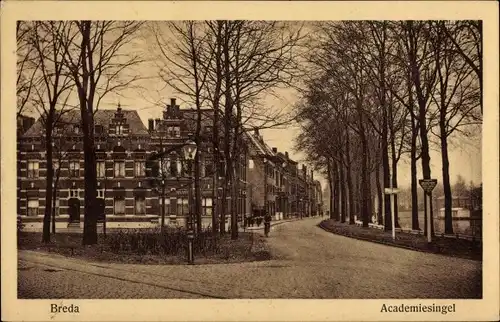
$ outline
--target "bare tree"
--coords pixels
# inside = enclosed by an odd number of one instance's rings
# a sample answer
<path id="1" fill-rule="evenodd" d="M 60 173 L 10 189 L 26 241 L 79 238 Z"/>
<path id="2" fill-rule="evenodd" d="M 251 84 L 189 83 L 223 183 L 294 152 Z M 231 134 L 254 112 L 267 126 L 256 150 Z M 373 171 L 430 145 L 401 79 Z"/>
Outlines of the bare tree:
<path id="1" fill-rule="evenodd" d="M 68 111 L 67 101 L 73 84 L 67 75 L 63 60 L 63 44 L 60 40 L 59 36 L 63 31 L 65 27 L 64 23 L 51 21 L 47 22 L 41 22 L 37 21 L 32 24 L 29 31 L 30 43 L 30 47 L 34 50 L 33 59 L 38 67 L 38 75 L 39 81 L 32 85 L 35 96 L 33 100 L 34 105 L 37 109 L 44 127 L 44 141 L 46 153 L 47 169 L 47 173 L 45 203 L 46 204 L 43 223 L 43 236 L 42 241 L 46 243 L 50 242 L 50 226 L 52 211 L 53 187 L 52 187 L 54 175 L 53 162 L 53 132 L 63 114 Z"/>
<path id="2" fill-rule="evenodd" d="M 83 244 L 87 245 L 97 243 L 97 231 L 96 192 L 97 187 L 96 168 L 96 159 L 94 141 L 94 113 L 98 110 L 100 102 L 109 92 L 118 93 L 125 89 L 129 89 L 140 77 L 138 72 L 134 73 L 132 69 L 143 61 L 139 53 L 134 53 L 132 43 L 143 22 L 127 21 L 67 21 L 68 27 L 60 37 L 64 44 L 64 61 L 77 90 L 82 125 L 85 166 L 85 210 L 83 240 Z"/>
<path id="3" fill-rule="evenodd" d="M 482 96 L 483 92 L 482 65 L 482 21 L 478 20 L 463 20 L 454 22 L 455 29 L 444 28 L 443 31 L 453 45 L 453 51 L 462 57 L 462 58 L 474 72 L 479 83 L 479 95 L 481 111 L 482 113 L 483 104 L 483 100 Z"/>
<path id="4" fill-rule="evenodd" d="M 16 33 L 17 47 L 16 51 L 17 55 L 17 73 L 16 86 L 17 108 L 17 117 L 26 112 L 26 108 L 30 106 L 30 102 L 33 98 L 32 90 L 34 85 L 39 79 L 39 74 L 38 73 L 40 60 L 35 57 L 36 53 L 33 49 L 33 44 L 35 40 L 33 37 L 35 33 L 33 32 L 34 23 L 25 21 L 16 21 Z"/>
<path id="5" fill-rule="evenodd" d="M 184 21 L 182 22 L 170 22 L 165 25 L 162 32 L 162 24 L 160 23 L 153 27 L 153 33 L 155 37 L 157 46 L 161 54 L 160 67 L 159 65 L 160 76 L 165 83 L 171 87 L 178 93 L 188 98 L 190 103 L 194 103 L 196 110 L 194 139 L 197 145 L 201 148 L 202 141 L 201 130 L 201 124 L 203 116 L 202 109 L 206 99 L 206 88 L 208 71 L 205 67 L 211 60 L 213 55 L 206 43 L 207 36 L 205 23 L 192 21 Z M 194 214 L 196 212 L 197 232 L 201 234 L 202 226 L 202 210 L 200 201 L 201 197 L 200 174 L 200 159 L 201 149 L 195 154 L 194 170 L 195 194 Z M 170 33 L 171 37 L 165 37 L 163 32 Z M 201 61 L 208 56 L 207 61 L 203 62 Z"/>
<path id="6" fill-rule="evenodd" d="M 464 127 L 481 123 L 480 106 L 480 82 L 474 68 L 463 55 L 456 52 L 453 47 L 464 40 L 462 39 L 449 38 L 458 34 L 455 29 L 459 28 L 460 24 L 441 21 L 433 24 L 434 30 L 433 49 L 438 77 L 438 85 L 431 98 L 438 109 L 438 133 L 434 133 L 440 140 L 440 147 L 442 158 L 442 172 L 445 202 L 445 233 L 453 235 L 452 214 L 452 198 L 449 171 L 448 138 L 456 131 Z"/>

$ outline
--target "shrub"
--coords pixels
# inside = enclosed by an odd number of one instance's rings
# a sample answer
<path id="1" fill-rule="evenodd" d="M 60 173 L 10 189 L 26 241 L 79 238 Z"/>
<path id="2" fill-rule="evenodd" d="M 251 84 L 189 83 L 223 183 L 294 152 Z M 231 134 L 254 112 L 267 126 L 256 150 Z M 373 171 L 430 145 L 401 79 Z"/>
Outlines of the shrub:
<path id="1" fill-rule="evenodd" d="M 166 228 L 162 234 L 161 229 L 152 229 L 122 230 L 114 234 L 109 234 L 106 240 L 110 250 L 115 253 L 124 252 L 131 252 L 143 255 L 184 255 L 188 241 L 186 230 L 181 228 Z M 211 233 L 211 229 L 205 229 L 195 239 L 193 246 L 193 250 L 195 254 L 201 254 L 205 255 L 219 252 L 218 237 L 213 237 Z"/>
<path id="2" fill-rule="evenodd" d="M 23 229 L 25 225 L 22 222 L 22 217 L 19 215 L 17 215 L 17 233 L 22 232 Z"/>

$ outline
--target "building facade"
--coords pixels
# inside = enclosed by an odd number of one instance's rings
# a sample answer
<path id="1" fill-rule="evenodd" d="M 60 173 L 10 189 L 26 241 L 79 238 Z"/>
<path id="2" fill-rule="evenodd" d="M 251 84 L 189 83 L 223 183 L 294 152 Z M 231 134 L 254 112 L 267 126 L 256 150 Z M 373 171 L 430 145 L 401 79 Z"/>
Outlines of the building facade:
<path id="1" fill-rule="evenodd" d="M 213 127 L 213 109 L 203 109 L 199 136 L 195 136 L 198 111 L 193 109 L 181 109 L 173 98 L 163 111 L 162 118 L 148 120 L 146 127 L 135 110 L 124 110 L 119 106 L 114 110 L 98 110 L 94 115 L 97 185 L 98 215 L 100 226 L 105 222 L 107 228 L 150 228 L 159 226 L 163 212 L 166 226 L 185 226 L 189 214 L 194 212 L 193 201 L 197 194 L 194 178 L 194 162 L 185 159 L 183 147 L 188 139 L 197 137 L 199 175 L 198 193 L 201 203 L 201 222 L 204 229 L 212 225 L 214 212 L 226 201 L 227 215 L 223 224 L 229 229 L 231 208 L 235 207 L 239 225 L 243 225 L 245 217 L 260 216 L 264 210 L 272 214 L 275 220 L 301 214 L 310 215 L 314 187 L 304 167 L 302 172 L 298 171 L 298 163 L 290 159 L 287 152 L 282 153 L 266 144 L 257 130 L 244 133 L 238 155 L 232 159 L 235 165 L 235 187 L 230 187 L 232 193 L 227 192 L 225 200 L 222 185 L 224 173 L 221 166 L 214 164 L 214 154 L 218 152 L 222 160 L 223 154 L 214 150 L 212 145 Z M 54 213 L 57 229 L 66 228 L 83 229 L 85 187 L 84 180 L 83 136 L 79 111 L 71 111 L 63 115 L 53 133 L 54 201 Z M 40 119 L 26 130 L 18 133 L 18 213 L 21 217 L 26 230 L 41 230 L 45 207 L 46 177 L 46 161 L 44 127 Z"/>

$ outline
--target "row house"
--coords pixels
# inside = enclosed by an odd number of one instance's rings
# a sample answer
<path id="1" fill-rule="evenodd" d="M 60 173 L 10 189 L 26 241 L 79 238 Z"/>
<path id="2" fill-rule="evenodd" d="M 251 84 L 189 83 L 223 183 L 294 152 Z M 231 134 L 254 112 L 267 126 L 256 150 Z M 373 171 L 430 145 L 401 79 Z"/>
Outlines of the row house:
<path id="1" fill-rule="evenodd" d="M 189 138 L 198 142 L 199 192 L 201 204 L 202 227 L 210 227 L 215 210 L 225 202 L 229 215 L 234 205 L 240 223 L 248 216 L 260 216 L 265 210 L 278 219 L 300 214 L 310 215 L 313 194 L 308 190 L 314 187 L 309 177 L 304 175 L 305 166 L 299 171 L 297 162 L 289 158 L 288 153 L 282 153 L 266 144 L 258 131 L 244 131 L 237 156 L 233 156 L 235 185 L 223 201 L 224 154 L 212 147 L 213 127 L 213 109 L 181 109 L 173 98 L 163 111 L 162 118 L 149 119 L 146 127 L 135 110 L 124 110 L 119 106 L 114 110 L 99 110 L 94 114 L 98 213 L 99 223 L 106 222 L 107 228 L 138 228 L 157 227 L 164 211 L 166 225 L 185 226 L 190 211 L 189 189 L 193 189 L 193 165 L 183 158 L 182 147 Z M 53 157 L 56 229 L 70 227 L 81 229 L 83 225 L 85 191 L 83 137 L 79 110 L 63 114 L 53 132 Z M 46 178 L 46 160 L 44 126 L 39 118 L 24 134 L 18 133 L 18 210 L 27 230 L 41 230 L 45 206 Z M 198 112 L 202 114 L 200 133 L 195 136 Z M 214 164 L 215 152 L 219 154 L 220 164 Z M 224 224 L 228 227 L 230 223 L 228 215 Z M 218 136 L 223 139 L 225 134 L 221 132 Z M 158 169 L 158 173 L 154 173 L 153 168 Z"/>
<path id="2" fill-rule="evenodd" d="M 152 208 L 154 201 L 145 176 L 145 160 L 149 146 L 149 134 L 136 111 L 126 111 L 119 107 L 115 110 L 98 110 L 94 115 L 97 187 L 98 217 L 101 222 L 106 216 L 107 228 L 134 227 L 153 227 L 157 217 Z M 83 137 L 79 111 L 75 110 L 63 114 L 53 132 L 53 163 L 54 175 L 52 188 L 55 193 L 55 206 L 56 228 L 63 228 L 67 227 L 82 228 L 83 223 L 85 188 L 84 176 Z M 45 207 L 46 177 L 47 171 L 44 130 L 40 119 L 19 139 L 20 151 L 18 162 L 20 185 L 19 183 L 18 201 L 20 205 L 19 213 L 23 219 L 26 229 L 41 229 Z"/>
<path id="3" fill-rule="evenodd" d="M 315 199 L 316 210 L 316 214 L 314 215 L 320 215 L 322 216 L 324 212 L 323 195 L 323 193 L 320 181 L 316 180 L 314 182 Z"/>
<path id="4" fill-rule="evenodd" d="M 316 198 L 321 198 L 321 195 L 317 196 L 315 192 L 316 188 L 313 178 L 313 171 L 309 176 L 305 165 L 299 170 L 297 162 L 289 158 L 288 152 L 283 153 L 278 151 L 275 147 L 271 148 L 265 142 L 262 136 L 256 128 L 253 132 L 246 132 L 246 136 L 249 156 L 249 162 L 247 170 L 248 181 L 252 196 L 251 200 L 252 216 L 260 216 L 265 212 L 270 213 L 276 220 L 296 216 L 309 216 L 317 213 L 317 205 Z"/>
<path id="5" fill-rule="evenodd" d="M 160 176 L 150 178 L 156 182 L 152 188 L 158 195 L 157 202 L 153 206 L 153 212 L 161 214 L 161 201 L 165 205 L 166 225 L 185 225 L 190 208 L 189 189 L 195 194 L 193 180 L 193 168 L 189 169 L 189 165 L 182 154 L 182 146 L 186 141 L 195 137 L 198 110 L 192 109 L 182 109 L 173 98 L 163 113 L 163 119 L 148 119 L 148 130 L 151 136 L 151 152 L 162 152 L 162 157 L 157 160 Z M 221 185 L 224 174 L 221 165 L 214 165 L 214 153 L 219 153 L 219 160 L 223 158 L 223 151 L 215 151 L 212 142 L 214 113 L 212 109 L 201 109 L 201 125 L 197 150 L 199 161 L 200 176 L 199 187 L 202 210 L 202 227 L 211 226 L 213 211 L 216 204 L 222 205 L 223 194 Z M 243 146 L 235 162 L 236 194 L 235 210 L 238 215 L 239 221 L 243 220 L 244 215 L 249 208 L 247 204 L 246 170 L 246 152 Z M 232 212 L 231 196 L 227 196 L 225 200 L 228 214 Z M 229 216 L 226 216 L 226 229 L 229 225 Z"/>
<path id="6" fill-rule="evenodd" d="M 162 118 L 148 120 L 148 128 L 144 125 L 136 110 L 123 110 L 120 106 L 115 110 L 99 110 L 94 114 L 98 213 L 100 223 L 106 220 L 106 228 L 146 228 L 159 226 L 162 203 L 165 210 L 165 224 L 185 226 L 190 209 L 189 190 L 192 186 L 193 174 L 182 154 L 182 146 L 196 131 L 197 110 L 180 108 L 173 98 L 163 112 Z M 62 115 L 53 135 L 53 153 L 56 229 L 70 227 L 81 229 L 83 225 L 85 186 L 84 181 L 84 160 L 82 135 L 79 111 L 71 111 Z M 18 177 L 18 212 L 27 230 L 41 230 L 45 206 L 46 162 L 43 125 L 39 119 L 24 135 L 19 136 Z M 224 174 L 213 163 L 214 150 L 210 143 L 213 130 L 213 111 L 206 109 L 202 111 L 200 140 L 198 151 L 200 158 L 200 191 L 202 207 L 202 227 L 211 225 L 214 205 L 222 202 L 221 182 Z M 241 221 L 249 207 L 246 182 L 246 149 L 242 149 L 236 163 L 237 193 L 236 210 Z M 152 154 L 163 153 L 161 159 L 155 159 L 156 166 L 161 170 L 161 177 L 153 176 L 149 164 Z M 229 195 L 226 200 L 230 212 L 232 203 Z"/>

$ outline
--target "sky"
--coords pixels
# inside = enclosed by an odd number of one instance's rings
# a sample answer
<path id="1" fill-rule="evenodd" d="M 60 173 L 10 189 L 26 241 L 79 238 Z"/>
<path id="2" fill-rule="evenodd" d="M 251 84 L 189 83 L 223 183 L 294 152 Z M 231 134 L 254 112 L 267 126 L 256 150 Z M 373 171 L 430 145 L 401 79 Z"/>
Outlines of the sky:
<path id="1" fill-rule="evenodd" d="M 138 87 L 122 92 L 120 96 L 110 93 L 102 101 L 99 108 L 104 109 L 116 109 L 119 102 L 123 109 L 137 109 L 142 120 L 146 127 L 148 118 L 161 118 L 163 108 L 170 103 L 170 98 L 176 98 L 181 108 L 193 107 L 188 104 L 159 78 L 159 62 L 154 45 L 155 41 L 145 32 L 145 36 L 134 39 L 133 50 L 139 50 L 148 62 L 140 65 L 140 72 L 143 79 L 138 83 Z M 464 138 L 452 137 L 453 144 L 450 145 L 449 155 L 450 163 L 450 176 L 452 184 L 460 174 L 468 182 L 481 183 L 482 174 L 481 167 L 481 134 L 479 133 L 471 138 Z M 283 129 L 265 129 L 260 132 L 269 146 L 278 148 L 281 152 L 287 151 L 291 158 L 302 164 L 305 156 L 303 152 L 295 151 L 294 146 L 294 140 L 300 130 L 297 125 L 292 124 Z M 282 89 L 277 92 L 279 97 L 268 95 L 262 98 L 267 107 L 292 111 L 294 105 L 298 98 L 294 89 Z M 398 181 L 399 187 L 406 187 L 410 185 L 410 166 L 408 158 L 404 157 L 398 164 Z M 442 182 L 441 155 L 439 151 L 431 150 L 431 167 L 432 177 Z M 316 179 L 320 180 L 323 187 L 327 184 L 325 178 L 315 174 Z M 418 172 L 421 173 L 420 160 L 418 166 Z M 144 41 L 148 38 L 152 41 Z"/>
<path id="2" fill-rule="evenodd" d="M 476 138 L 458 138 L 452 136 L 453 142 L 449 150 L 450 170 L 450 175 L 451 183 L 455 182 L 458 175 L 461 175 L 468 184 L 471 180 L 476 185 L 480 183 L 482 179 L 481 154 L 481 137 L 479 133 Z M 267 144 L 272 147 L 277 147 L 279 151 L 288 152 L 291 158 L 302 164 L 305 156 L 303 152 L 295 151 L 294 146 L 294 140 L 300 131 L 298 126 L 291 125 L 284 129 L 264 129 L 261 132 Z M 151 101 L 138 96 L 134 98 L 119 98 L 120 103 L 124 109 L 138 109 L 138 113 L 146 126 L 148 118 L 158 118 L 162 117 L 162 108 L 158 106 L 151 106 Z M 400 188 L 409 187 L 411 179 L 410 174 L 410 165 L 408 157 L 403 156 L 401 160 L 398 164 L 398 183 Z M 430 151 L 432 176 L 442 183 L 442 172 L 441 153 L 434 149 Z M 286 90 L 280 100 L 273 97 L 267 97 L 265 101 L 278 108 L 290 108 L 290 105 L 294 103 L 296 98 L 294 93 L 287 93 Z M 173 91 L 166 89 L 165 92 L 171 92 L 163 100 L 166 104 L 170 104 L 170 98 L 175 96 Z M 315 173 L 315 177 L 321 181 L 323 188 L 327 184 L 326 179 Z M 116 103 L 107 103 L 105 108 L 116 108 Z M 418 165 L 418 171 L 421 175 L 421 163 L 419 160 Z M 181 103 L 181 108 L 187 107 L 186 104 Z M 419 174 L 418 178 L 422 178 Z"/>

